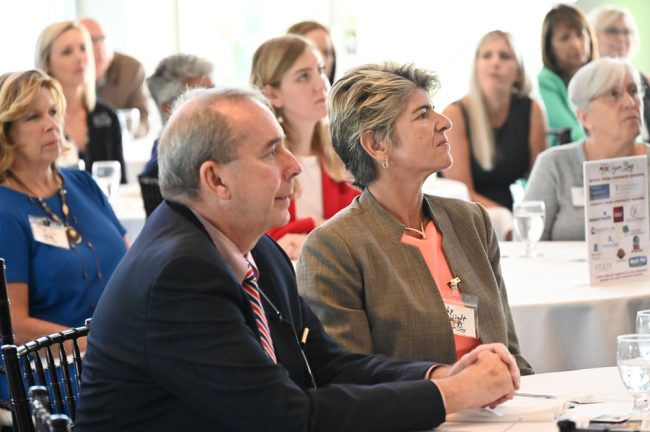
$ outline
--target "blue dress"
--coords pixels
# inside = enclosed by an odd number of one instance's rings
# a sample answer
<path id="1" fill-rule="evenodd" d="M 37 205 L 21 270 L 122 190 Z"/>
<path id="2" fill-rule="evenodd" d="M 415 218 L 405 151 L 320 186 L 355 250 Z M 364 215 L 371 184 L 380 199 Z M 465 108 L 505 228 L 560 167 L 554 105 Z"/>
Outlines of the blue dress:
<path id="1" fill-rule="evenodd" d="M 46 213 L 35 198 L 0 185 L 0 256 L 6 260 L 6 275 L 8 283 L 26 283 L 29 288 L 29 316 L 69 327 L 82 325 L 86 319 L 92 316 L 96 304 L 107 282 L 121 258 L 126 254 L 126 245 L 123 237 L 126 231 L 116 217 L 105 196 L 87 172 L 62 169 L 60 173 L 63 179 L 69 211 L 68 222 L 82 234 L 84 240 L 73 248 L 66 249 L 34 241 L 28 216 L 47 217 Z M 55 214 L 62 216 L 60 194 L 56 193 L 44 200 Z M 0 373 L 0 397 L 6 399 L 8 395 L 5 375 Z"/>

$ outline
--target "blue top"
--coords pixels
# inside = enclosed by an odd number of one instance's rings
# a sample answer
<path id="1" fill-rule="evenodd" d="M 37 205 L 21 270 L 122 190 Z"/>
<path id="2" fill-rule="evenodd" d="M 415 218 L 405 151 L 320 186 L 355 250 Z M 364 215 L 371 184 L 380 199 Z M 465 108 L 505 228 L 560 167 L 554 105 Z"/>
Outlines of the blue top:
<path id="1" fill-rule="evenodd" d="M 548 68 L 544 67 L 538 75 L 539 92 L 543 100 L 548 121 L 549 128 L 556 129 L 570 128 L 571 132 L 571 143 L 586 138 L 586 134 L 569 102 L 567 87 L 561 77 Z M 557 144 L 556 138 L 550 138 L 548 145 L 553 146 Z"/>
<path id="2" fill-rule="evenodd" d="M 60 173 L 63 179 L 69 211 L 68 222 L 80 232 L 83 237 L 82 243 L 66 249 L 41 243 L 34 240 L 28 216 L 49 217 L 35 198 L 0 185 L 0 256 L 6 259 L 6 275 L 8 283 L 26 283 L 29 288 L 29 316 L 69 327 L 82 325 L 92 314 L 106 283 L 120 260 L 126 252 L 126 245 L 123 237 L 126 231 L 116 217 L 105 196 L 88 173 L 83 171 L 61 169 Z M 62 218 L 60 195 L 56 193 L 44 200 L 53 212 Z M 0 396 L 5 398 L 7 390 L 4 384 L 4 375 L 0 373 Z"/>

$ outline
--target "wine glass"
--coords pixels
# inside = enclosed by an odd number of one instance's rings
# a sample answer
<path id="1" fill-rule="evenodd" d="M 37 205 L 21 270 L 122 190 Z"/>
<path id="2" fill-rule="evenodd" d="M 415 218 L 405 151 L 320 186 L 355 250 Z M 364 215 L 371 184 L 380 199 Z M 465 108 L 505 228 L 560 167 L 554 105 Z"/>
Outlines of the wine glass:
<path id="1" fill-rule="evenodd" d="M 514 212 L 515 228 L 516 232 L 523 243 L 525 248 L 522 256 L 532 258 L 542 256 L 535 249 L 535 245 L 541 237 L 544 229 L 545 213 L 545 203 L 542 201 L 520 201 L 514 205 Z"/>
<path id="2" fill-rule="evenodd" d="M 92 166 L 92 176 L 100 188 L 107 196 L 109 200 L 114 197 L 120 184 L 121 174 L 121 165 L 119 161 L 95 161 Z"/>
<path id="3" fill-rule="evenodd" d="M 617 337 L 617 363 L 620 376 L 627 389 L 634 399 L 633 412 L 632 414 L 634 418 L 643 418 L 647 411 L 648 406 L 648 402 L 647 398 L 650 393 L 650 334 L 626 334 Z"/>
<path id="4" fill-rule="evenodd" d="M 637 311 L 636 322 L 636 334 L 650 334 L 650 310 L 641 310 Z"/>

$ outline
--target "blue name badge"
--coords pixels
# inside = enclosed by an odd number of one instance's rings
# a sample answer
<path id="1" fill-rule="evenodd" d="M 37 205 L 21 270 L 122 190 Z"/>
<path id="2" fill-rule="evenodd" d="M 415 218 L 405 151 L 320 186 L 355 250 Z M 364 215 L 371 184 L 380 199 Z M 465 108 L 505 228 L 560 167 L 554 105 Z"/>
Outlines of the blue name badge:
<path id="1" fill-rule="evenodd" d="M 647 264 L 647 257 L 645 256 L 637 256 L 629 258 L 629 266 L 632 267 L 639 267 L 646 266 Z"/>
<path id="2" fill-rule="evenodd" d="M 606 184 L 601 184 L 597 185 L 589 186 L 589 192 L 590 200 L 605 199 L 610 198 L 610 187 L 609 183 L 604 183 Z"/>

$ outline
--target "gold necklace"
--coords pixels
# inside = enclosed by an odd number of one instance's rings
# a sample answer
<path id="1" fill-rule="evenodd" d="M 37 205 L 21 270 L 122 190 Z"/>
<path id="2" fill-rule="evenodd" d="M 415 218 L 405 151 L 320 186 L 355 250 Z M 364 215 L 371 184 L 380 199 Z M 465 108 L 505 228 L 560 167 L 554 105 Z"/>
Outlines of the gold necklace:
<path id="1" fill-rule="evenodd" d="M 7 175 L 12 178 L 15 182 L 27 191 L 30 195 L 34 196 L 47 215 L 55 222 L 64 226 L 67 238 L 71 243 L 79 244 L 83 239 L 79 231 L 70 225 L 68 221 L 69 211 L 66 196 L 66 191 L 63 187 L 62 179 L 53 172 L 53 177 L 57 184 L 57 189 L 61 204 L 61 209 L 63 216 L 63 220 L 53 212 L 43 198 L 37 197 L 25 183 L 10 170 L 8 170 Z"/>
<path id="2" fill-rule="evenodd" d="M 417 228 L 404 227 L 405 232 L 406 231 L 410 231 L 416 233 L 421 236 L 422 241 L 423 240 L 426 239 L 426 235 L 425 233 L 423 221 L 421 221 L 420 224 L 420 230 L 416 229 Z"/>

